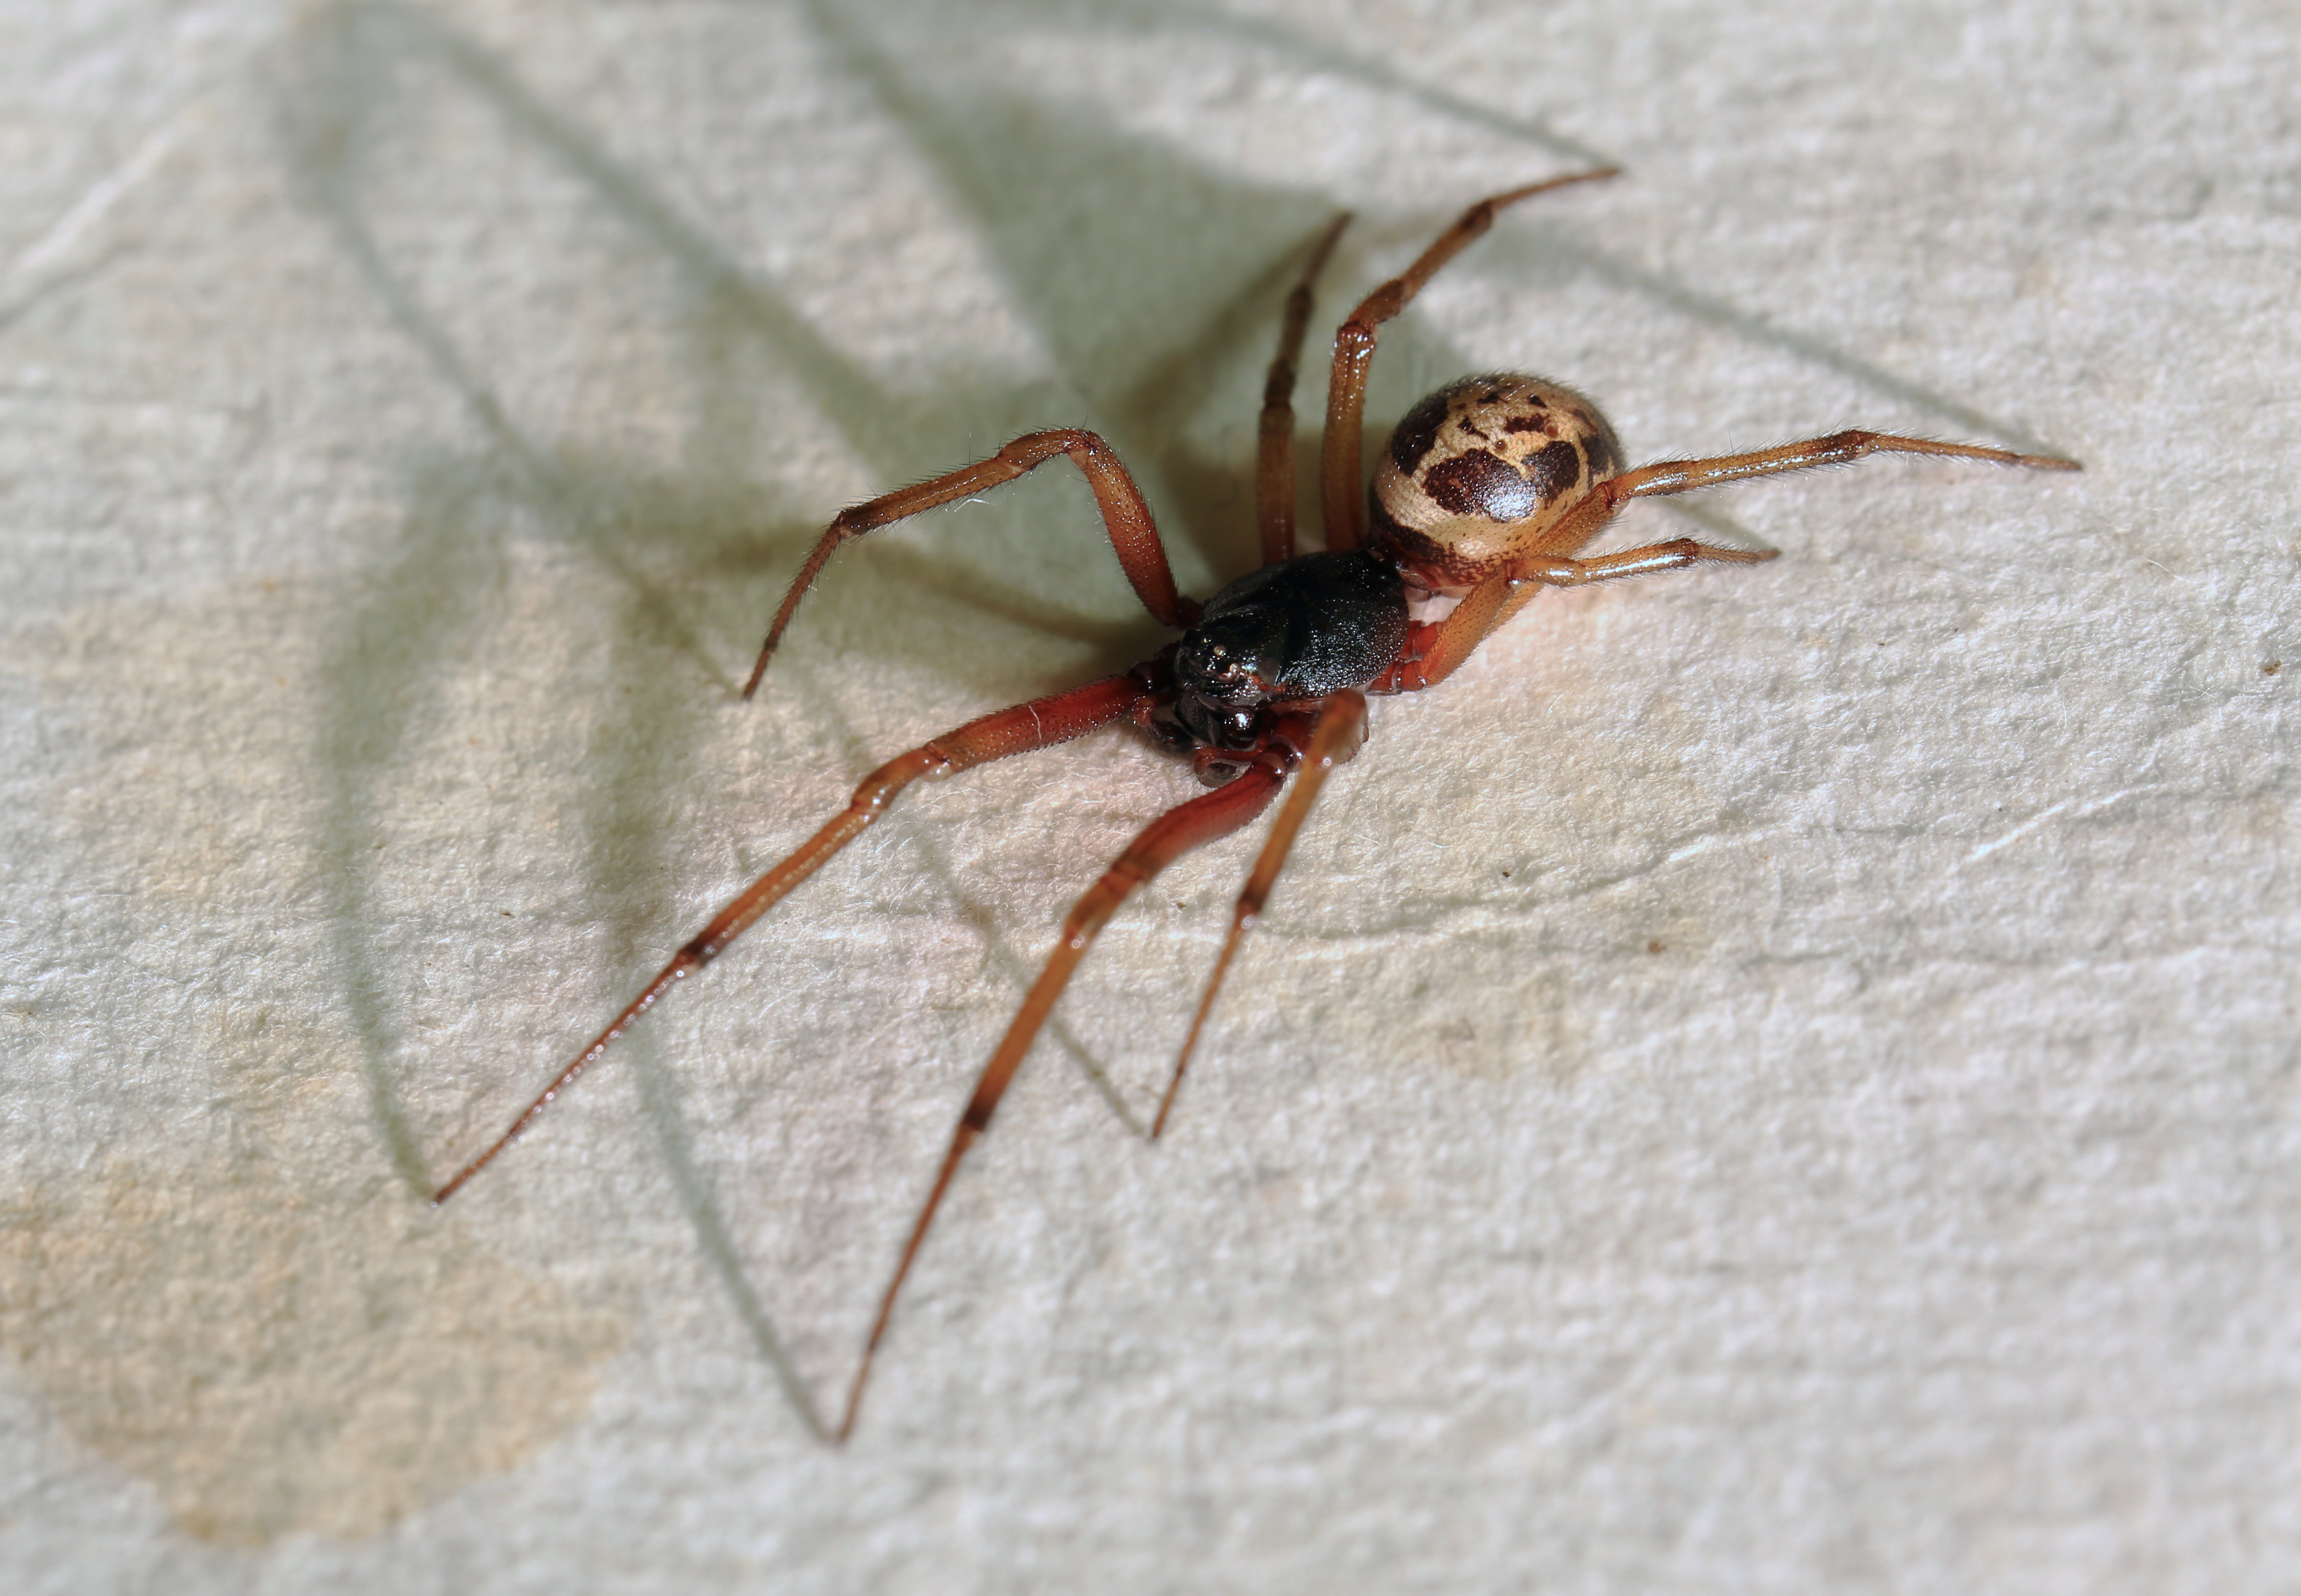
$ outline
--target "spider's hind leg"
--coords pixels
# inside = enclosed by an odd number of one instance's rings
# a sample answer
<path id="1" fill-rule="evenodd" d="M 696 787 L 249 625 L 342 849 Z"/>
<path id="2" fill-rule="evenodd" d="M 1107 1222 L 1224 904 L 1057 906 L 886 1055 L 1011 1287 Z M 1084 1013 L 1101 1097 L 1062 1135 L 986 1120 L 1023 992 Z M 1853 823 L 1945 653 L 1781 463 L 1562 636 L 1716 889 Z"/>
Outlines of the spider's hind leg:
<path id="1" fill-rule="evenodd" d="M 1463 248 L 1490 229 L 1499 208 L 1554 188 L 1616 176 L 1618 169 L 1609 167 L 1569 174 L 1494 196 L 1472 206 L 1402 274 L 1373 290 L 1336 330 L 1322 444 L 1321 489 L 1327 547 L 1339 551 L 1358 548 L 1363 538 L 1365 486 L 1361 472 L 1361 433 L 1365 389 L 1380 326 L 1401 313 L 1434 275 Z"/>
<path id="2" fill-rule="evenodd" d="M 1599 489 L 1614 506 L 1633 497 L 1669 495 L 1759 477 L 1847 463 L 1878 453 L 1955 457 L 2042 470 L 2079 471 L 2082 465 L 2071 459 L 1860 430 L 1852 430 L 1761 450 L 1709 458 L 1661 462 L 1635 469 L 1601 483 Z"/>

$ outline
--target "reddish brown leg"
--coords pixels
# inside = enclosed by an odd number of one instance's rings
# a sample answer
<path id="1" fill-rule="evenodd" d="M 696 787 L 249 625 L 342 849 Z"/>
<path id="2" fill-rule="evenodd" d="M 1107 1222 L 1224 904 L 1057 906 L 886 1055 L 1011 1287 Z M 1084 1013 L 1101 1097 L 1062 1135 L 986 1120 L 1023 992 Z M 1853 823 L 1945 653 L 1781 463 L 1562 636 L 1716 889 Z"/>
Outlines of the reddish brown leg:
<path id="1" fill-rule="evenodd" d="M 2056 456 L 2033 455 L 1856 430 L 1749 453 L 1703 459 L 1662 462 L 1636 469 L 1600 484 L 1598 489 L 1614 506 L 1637 497 L 1669 495 L 1747 479 L 1851 462 L 1874 453 L 1953 456 L 2040 469 L 2074 471 L 2082 469 L 2079 463 Z"/>
<path id="2" fill-rule="evenodd" d="M 1778 550 L 1752 550 L 1708 546 L 1688 537 L 1586 559 L 1555 557 L 1522 565 L 1517 573 L 1520 581 L 1563 588 L 1660 572 L 1679 570 L 1703 562 L 1756 564 L 1778 557 Z"/>
<path id="3" fill-rule="evenodd" d="M 1292 752 L 1275 747 L 1257 754 L 1243 773 L 1226 785 L 1171 810 L 1143 831 L 1100 880 L 1080 898 L 1066 921 L 1057 943 L 979 1081 L 885 1292 L 864 1350 L 837 1437 L 843 1441 L 854 1427 L 874 1356 L 887 1332 L 897 1297 L 961 1159 L 987 1128 L 999 1102 L 1073 973 L 1100 930 L 1130 893 L 1188 849 L 1229 834 L 1259 815 L 1284 782 Z"/>
<path id="4" fill-rule="evenodd" d="M 1511 573 L 1480 583 L 1442 623 L 1412 627 L 1400 660 L 1366 689 L 1372 693 L 1409 692 L 1434 685 L 1458 669 L 1484 640 L 1547 586 L 1566 587 L 1677 569 L 1707 562 L 1755 564 L 1776 557 L 1778 551 L 1726 548 L 1684 538 L 1585 560 L 1559 556 L 1526 562 Z M 1602 482 L 1560 523 L 1549 541 L 1572 548 L 1596 534 L 1631 497 L 1672 494 L 1748 478 L 1848 462 L 1875 452 L 1942 455 L 2054 470 L 2082 469 L 2066 459 L 1865 431 L 1849 431 L 1761 451 L 1702 460 L 1658 463 Z"/>
<path id="5" fill-rule="evenodd" d="M 1180 629 L 1196 619 L 1197 604 L 1179 596 L 1150 509 L 1115 452 L 1097 434 L 1077 429 L 1025 434 L 982 462 L 842 510 L 835 516 L 807 559 L 777 612 L 741 697 L 751 698 L 799 602 L 839 545 L 868 531 L 1017 479 L 1058 455 L 1067 455 L 1079 467 L 1092 489 L 1117 558 L 1142 603 L 1163 624 Z"/>
<path id="6" fill-rule="evenodd" d="M 1366 298 L 1337 330 L 1322 444 L 1321 489 L 1327 547 L 1336 550 L 1356 549 L 1363 537 L 1364 514 L 1360 455 L 1363 405 L 1368 373 L 1381 324 L 1397 315 L 1431 278 L 1460 251 L 1491 228 L 1497 209 L 1563 186 L 1611 178 L 1619 169 L 1609 167 L 1567 175 L 1494 196 L 1471 207 L 1401 276 L 1382 285 Z"/>
<path id="7" fill-rule="evenodd" d="M 1119 675 L 983 716 L 880 766 L 858 787 L 847 809 L 732 901 L 573 1062 L 569 1064 L 497 1141 L 437 1191 L 431 1201 L 443 1204 L 531 1125 L 541 1114 L 674 986 L 710 962 L 764 913 L 876 821 L 902 790 L 916 779 L 941 777 L 991 761 L 1064 742 L 1130 713 L 1150 696 L 1136 681 Z"/>
<path id="8" fill-rule="evenodd" d="M 1351 759 L 1363 741 L 1367 704 L 1362 694 L 1347 689 L 1326 700 L 1308 745 L 1302 751 L 1297 782 L 1279 813 L 1235 905 L 1233 920 L 1184 1044 L 1149 1135 L 1152 1141 L 1160 1137 L 1197 1043 L 1243 934 L 1259 917 L 1331 766 Z"/>
<path id="9" fill-rule="evenodd" d="M 1294 413 L 1290 401 L 1299 375 L 1299 360 L 1312 306 L 1314 284 L 1351 215 L 1343 212 L 1320 238 L 1286 302 L 1278 348 L 1268 372 L 1263 406 L 1259 415 L 1257 477 L 1257 515 L 1262 564 L 1273 564 L 1293 556 L 1295 517 L 1293 468 Z"/>
<path id="10" fill-rule="evenodd" d="M 1486 638 L 1542 591 L 1542 583 L 1516 581 L 1504 573 L 1478 583 L 1441 622 L 1412 625 L 1397 660 L 1364 689 L 1369 694 L 1385 695 L 1418 691 L 1438 683 L 1457 670 Z"/>
<path id="11" fill-rule="evenodd" d="M 1513 572 L 1479 583 L 1442 622 L 1411 628 L 1400 660 L 1368 687 L 1368 692 L 1380 694 L 1418 691 L 1438 683 L 1459 669 L 1485 639 L 1528 604 L 1544 587 L 1569 587 L 1686 567 L 1703 562 L 1759 563 L 1777 557 L 1778 551 L 1719 547 L 1684 539 L 1586 559 L 1557 556 L 1525 564 Z"/>

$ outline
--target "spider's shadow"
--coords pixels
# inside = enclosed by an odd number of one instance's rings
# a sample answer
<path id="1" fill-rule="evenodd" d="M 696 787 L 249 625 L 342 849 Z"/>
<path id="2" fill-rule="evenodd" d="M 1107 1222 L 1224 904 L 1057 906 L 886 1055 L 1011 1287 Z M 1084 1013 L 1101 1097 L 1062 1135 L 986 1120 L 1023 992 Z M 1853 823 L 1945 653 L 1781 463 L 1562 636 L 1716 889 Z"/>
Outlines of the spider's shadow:
<path id="1" fill-rule="evenodd" d="M 635 928 L 660 926 L 663 904 L 629 883 L 659 878 L 667 840 L 658 796 L 691 769 L 704 736 L 707 689 L 747 645 L 692 597 L 708 587 L 755 618 L 816 529 L 821 507 L 782 503 L 733 468 L 741 439 L 699 439 L 692 457 L 732 462 L 724 476 L 670 478 L 538 444 L 377 236 L 363 162 L 411 63 L 482 105 L 671 264 L 682 287 L 704 431 L 742 412 L 741 363 L 718 355 L 732 344 L 766 358 L 793 380 L 877 483 L 913 480 L 1045 422 L 1084 420 L 1109 436 L 1143 480 L 1184 564 L 1226 579 L 1252 560 L 1247 455 L 1214 455 L 1183 432 L 1226 379 L 1266 358 L 1278 301 L 1302 245 L 1332 211 L 1324 196 L 1260 189 L 1028 100 L 909 69 L 850 8 L 806 7 L 827 54 L 864 88 L 966 213 L 1060 377 L 1053 388 L 961 393 L 891 389 L 837 347 L 724 247 L 485 48 L 426 13 L 385 0 L 358 0 L 317 14 L 288 59 L 283 139 L 301 194 L 401 332 L 464 403 L 484 437 L 476 455 L 415 467 L 399 547 L 355 586 L 322 668 L 320 747 L 336 965 L 361 1047 L 370 1107 L 395 1168 L 413 1189 L 427 1190 L 437 1150 L 415 1133 L 396 1080 L 402 1003 L 382 972 L 403 967 L 372 930 L 377 806 L 445 659 L 485 630 L 505 581 L 507 528 L 560 543 L 611 577 L 623 607 L 604 643 L 625 692 L 598 709 L 581 806 L 590 897 L 619 905 L 615 965 L 641 972 Z M 1109 628 L 1007 577 L 1029 550 L 990 527 L 925 557 L 891 542 L 871 551 L 870 583 L 1076 640 L 1109 666 L 1139 656 L 1154 627 Z M 2012 428 L 1536 223 L 1513 245 L 1753 342 L 1787 351 L 1973 430 L 2029 444 Z M 748 1274 L 671 1086 L 640 1048 L 629 1054 L 648 1116 L 702 1249 L 800 1413 L 815 1411 Z M 1381 69 L 1224 16 L 1195 22 L 1515 138 L 1552 157 L 1597 158 L 1541 126 L 1463 104 Z M 992 965 L 1019 989 L 1033 972 L 965 892 L 930 833 L 905 842 L 935 887 L 981 928 Z M 1371 414 L 1396 409 L 1380 374 L 1465 366 L 1409 317 L 1386 332 Z M 796 657 L 778 682 L 843 737 L 850 768 L 874 756 Z M 1050 1030 L 1120 1116 L 1134 1122 L 1098 1064 L 1073 1034 Z M 1204 241 L 1189 273 L 1174 271 L 1178 236 Z M 1156 40 L 1160 27 L 1113 12 L 1109 26 Z M 1033 11 L 1023 0 L 986 0 L 983 13 Z M 1056 682 L 1004 682 L 1015 698 Z"/>
<path id="2" fill-rule="evenodd" d="M 1246 551 L 1221 552 L 1212 528 L 1236 525 L 1225 471 L 1168 439 L 1167 421 L 1196 396 L 1169 362 L 1133 389 L 996 395 L 891 391 L 815 332 L 806 321 L 485 50 L 423 12 L 368 3 L 321 13 L 300 36 L 283 102 L 282 138 L 300 193 L 402 334 L 465 406 L 486 439 L 479 455 L 424 463 L 410 471 L 408 514 L 391 556 L 357 579 L 320 667 L 323 718 L 316 754 L 328 789 L 322 826 L 338 976 L 360 1043 L 370 1109 L 393 1166 L 411 1189 L 428 1191 L 438 1151 L 414 1129 L 395 1077 L 404 1002 L 383 972 L 406 967 L 372 932 L 378 804 L 427 704 L 439 667 L 482 632 L 506 586 L 509 534 L 556 541 L 609 574 L 624 598 L 603 638 L 612 679 L 627 687 L 598 709 L 579 817 L 590 846 L 585 877 L 620 905 L 625 928 L 660 923 L 661 901 L 633 901 L 628 883 L 658 878 L 665 844 L 659 795 L 690 771 L 706 731 L 702 684 L 722 683 L 727 639 L 699 634 L 687 589 L 715 582 L 759 594 L 792 567 L 817 518 L 762 498 L 756 482 L 675 480 L 537 443 L 372 225 L 362 157 L 380 120 L 396 112 L 411 64 L 475 99 L 568 172 L 677 268 L 698 351 L 733 339 L 761 348 L 794 377 L 878 481 L 910 479 L 980 448 L 977 433 L 1022 430 L 1029 407 L 1084 408 L 1117 441 L 1158 438 L 1135 461 L 1207 564 L 1240 568 Z M 799 1410 L 813 1418 L 812 1405 L 744 1268 L 722 1207 L 698 1164 L 676 1093 L 640 1046 L 624 1055 L 697 1238 Z M 924 560 L 896 545 L 872 550 L 875 582 L 932 589 L 933 599 L 1095 644 L 1110 666 L 1143 655 L 1145 623 L 1112 630 L 1018 593 L 997 574 L 1023 552 L 993 545 L 953 562 Z M 1023 293 L 1064 371 L 1111 369 L 1091 336 L 1095 300 L 1068 277 L 1043 295 Z M 1019 987 L 1032 972 L 966 894 L 930 837 L 907 840 L 922 873 L 983 929 L 993 965 Z M 1286 267 L 1283 238 L 1209 326 L 1217 338 L 1276 294 Z M 987 207 L 1000 190 L 995 145 L 943 151 L 954 188 Z M 851 766 L 871 756 L 795 657 L 778 674 L 778 689 L 843 733 Z M 1061 259 L 1016 211 L 997 235 L 1004 264 Z M 1269 221 L 1291 206 L 1308 226 L 1324 205 L 1230 189 L 1231 208 Z M 1123 1118 L 1134 1118 L 1086 1049 L 1058 1027 L 1052 1033 Z M 1088 157 L 1105 174 L 1145 163 L 1148 152 L 1100 139 Z M 642 962 L 627 929 L 611 957 L 635 971 Z M 743 408 L 733 395 L 700 404 L 705 421 Z M 1066 148 L 1089 150 L 1080 130 L 1060 130 Z M 699 381 L 731 365 L 702 359 Z"/>

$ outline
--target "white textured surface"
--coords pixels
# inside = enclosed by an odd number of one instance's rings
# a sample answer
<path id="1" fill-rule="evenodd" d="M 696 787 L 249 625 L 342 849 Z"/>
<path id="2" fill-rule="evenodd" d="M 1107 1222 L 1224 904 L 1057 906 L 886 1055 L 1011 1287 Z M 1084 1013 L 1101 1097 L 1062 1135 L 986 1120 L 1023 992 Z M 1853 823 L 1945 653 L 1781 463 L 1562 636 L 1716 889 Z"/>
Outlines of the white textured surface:
<path id="1" fill-rule="evenodd" d="M 2301 1128 L 2296 1125 L 2297 342 L 2301 49 L 2290 6 L 1494 5 L 546 5 L 13 4 L 0 23 L 0 521 L 6 885 L 0 1253 L 0 1581 L 13 1591 L 2272 1591 L 2301 1567 Z M 1544 599 L 1442 692 L 1383 705 L 1237 975 L 1167 1146 L 1132 1140 L 1089 1070 L 1142 1113 L 1178 1038 L 1251 841 L 1184 864 L 1113 926 L 945 1210 L 846 1451 L 813 1439 L 778 1363 L 828 1407 L 958 1107 L 1072 892 L 1187 780 L 1118 735 L 922 792 L 696 985 L 442 1218 L 419 1202 L 736 885 L 818 822 L 876 755 L 1151 648 L 1074 479 L 1054 472 L 841 557 L 755 707 L 732 694 L 779 586 L 830 509 L 1056 422 L 1102 427 L 1139 471 L 1195 591 L 1243 569 L 1251 408 L 1289 263 L 1335 206 L 1359 210 L 1322 322 L 1479 193 L 1601 156 L 1632 176 L 1512 216 L 1385 341 L 1374 417 L 1468 368 L 1541 370 L 1597 397 L 1637 459 L 1746 447 L 1860 422 L 2067 449 L 2075 480 L 1888 462 L 1706 498 L 1783 559 Z"/>

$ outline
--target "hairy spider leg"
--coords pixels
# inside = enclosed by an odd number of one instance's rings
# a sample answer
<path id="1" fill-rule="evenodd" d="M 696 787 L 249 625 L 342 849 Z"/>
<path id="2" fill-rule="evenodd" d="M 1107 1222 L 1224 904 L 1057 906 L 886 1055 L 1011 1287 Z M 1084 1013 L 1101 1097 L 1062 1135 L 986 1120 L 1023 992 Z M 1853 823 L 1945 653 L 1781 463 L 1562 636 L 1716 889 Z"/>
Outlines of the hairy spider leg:
<path id="1" fill-rule="evenodd" d="M 1100 929 L 1130 894 L 1184 852 L 1234 832 L 1257 817 L 1268 805 L 1298 758 L 1293 748 L 1274 738 L 1232 781 L 1170 810 L 1143 830 L 1100 879 L 1080 898 L 1066 920 L 1054 948 L 979 1080 L 955 1131 L 950 1149 L 908 1236 L 866 1341 L 836 1438 L 842 1441 L 852 1433 L 876 1351 L 885 1337 L 899 1294 L 962 1158 L 989 1126 L 996 1107 L 1067 982 Z M 1303 743 L 1311 740 L 1307 725 L 1299 733 Z"/>
<path id="2" fill-rule="evenodd" d="M 1399 313 L 1438 271 L 1463 248 L 1490 229 L 1497 210 L 1527 197 L 1570 185 L 1617 176 L 1619 168 L 1607 167 L 1561 176 L 1494 196 L 1473 205 L 1401 275 L 1374 289 L 1337 329 L 1322 442 L 1321 490 L 1327 548 L 1338 551 L 1355 549 L 1363 541 L 1365 486 L 1361 472 L 1361 436 L 1365 389 L 1380 326 Z"/>
<path id="3" fill-rule="evenodd" d="M 1537 585 L 1515 582 L 1505 573 L 1479 581 L 1442 621 L 1411 624 L 1397 661 L 1365 689 L 1369 694 L 1386 695 L 1418 691 L 1441 682 L 1459 669 L 1491 633 L 1522 609 L 1541 590 Z"/>
<path id="4" fill-rule="evenodd" d="M 1171 1112 L 1190 1061 L 1243 934 L 1259 917 L 1331 767 L 1351 758 L 1364 740 L 1367 704 L 1362 693 L 1347 689 L 1323 700 L 1309 746 L 1303 749 L 1295 786 L 1281 807 L 1235 905 L 1231 923 L 1148 1135 L 1159 1140 Z"/>
<path id="5" fill-rule="evenodd" d="M 1312 308 L 1315 282 L 1351 217 L 1346 211 L 1337 217 L 1318 241 L 1285 304 L 1277 351 L 1268 369 L 1258 430 L 1256 505 L 1262 564 L 1276 564 L 1294 556 L 1295 489 L 1293 475 L 1294 413 L 1291 400 L 1299 375 L 1299 362 Z"/>
<path id="6" fill-rule="evenodd" d="M 1564 588 L 1686 568 L 1702 563 L 1758 564 L 1777 558 L 1778 549 L 1746 549 L 1704 545 L 1689 537 L 1587 558 L 1555 557 L 1522 564 L 1515 574 L 1520 581 Z"/>
<path id="7" fill-rule="evenodd" d="M 1099 435 L 1085 430 L 1066 429 L 1025 434 L 980 462 L 840 511 L 806 560 L 775 614 L 741 698 L 751 698 L 803 596 L 840 544 L 919 513 L 1017 479 L 1057 456 L 1067 456 L 1082 472 L 1092 489 L 1118 561 L 1136 595 L 1154 618 L 1170 628 L 1185 628 L 1197 617 L 1198 605 L 1179 595 L 1150 509 L 1115 451 Z"/>
<path id="8" fill-rule="evenodd" d="M 904 788 L 920 778 L 940 778 L 992 761 L 1060 744 L 1129 714 L 1154 696 L 1132 676 L 1114 676 L 981 717 L 879 766 L 858 786 L 847 808 L 796 850 L 755 881 L 689 942 L 605 1031 L 569 1064 L 496 1141 L 437 1191 L 431 1202 L 444 1203 L 535 1123 L 541 1114 L 672 988 L 715 957 L 761 915 L 875 822 Z"/>
<path id="9" fill-rule="evenodd" d="M 1368 694 L 1385 695 L 1418 691 L 1441 682 L 1461 666 L 1485 639 L 1513 617 L 1546 587 L 1570 587 L 1681 568 L 1705 562 L 1754 564 L 1776 558 L 1778 551 L 1719 547 L 1684 539 L 1586 559 L 1555 556 L 1528 563 L 1479 581 L 1442 621 L 1412 625 L 1397 661 L 1366 688 Z"/>
<path id="10" fill-rule="evenodd" d="M 2080 471 L 2079 463 L 2063 458 L 1861 430 L 1850 430 L 1760 451 L 1703 459 L 1661 462 L 1597 482 L 1546 539 L 1560 553 L 1528 560 L 1477 585 L 1443 622 L 1410 632 L 1408 650 L 1419 657 L 1403 661 L 1368 689 L 1376 692 L 1414 691 L 1443 681 L 1544 587 L 1567 588 L 1714 563 L 1755 564 L 1776 558 L 1779 551 L 1721 547 L 1683 538 L 1584 559 L 1569 554 L 1601 531 L 1624 503 L 1634 497 L 1664 496 L 1753 478 L 1852 462 L 1876 452 L 1950 456 L 2045 470 Z"/>
<path id="11" fill-rule="evenodd" d="M 1435 684 L 1458 669 L 1479 646 L 1545 587 L 1567 588 L 1714 563 L 1755 564 L 1776 558 L 1778 551 L 1717 547 L 1687 537 L 1582 559 L 1569 553 L 1602 531 L 1623 504 L 1635 497 L 1669 495 L 1753 478 L 1850 462 L 1877 452 L 1946 456 L 2046 470 L 2079 471 L 2080 464 L 2064 458 L 1860 430 L 1851 430 L 1760 451 L 1704 459 L 1656 463 L 1596 483 L 1545 539 L 1558 553 L 1533 558 L 1477 584 L 1444 620 L 1411 628 L 1400 660 L 1366 689 L 1376 695 L 1415 691 Z"/>
<path id="12" fill-rule="evenodd" d="M 2082 465 L 2071 459 L 1858 430 L 1851 430 L 1767 449 L 1709 458 L 1661 462 L 1633 470 L 1598 484 L 1593 492 L 1606 496 L 1610 507 L 1637 497 L 1670 495 L 1738 480 L 1851 462 L 1874 453 L 1950 456 L 2046 470 L 2079 471 Z"/>

